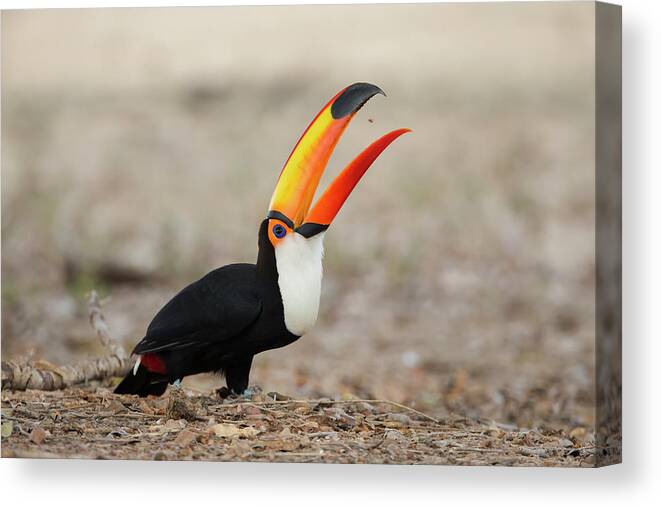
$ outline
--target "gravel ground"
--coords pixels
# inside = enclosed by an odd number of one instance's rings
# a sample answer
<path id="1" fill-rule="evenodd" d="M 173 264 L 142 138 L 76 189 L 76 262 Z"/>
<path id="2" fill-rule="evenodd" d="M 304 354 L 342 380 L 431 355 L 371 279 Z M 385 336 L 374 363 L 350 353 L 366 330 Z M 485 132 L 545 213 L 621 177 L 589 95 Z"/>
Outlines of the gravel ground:
<path id="1" fill-rule="evenodd" d="M 584 435 L 578 431 L 570 435 L 560 431 L 521 430 L 505 425 L 455 416 L 436 419 L 398 404 L 376 400 L 286 400 L 274 393 L 253 395 L 251 400 L 225 400 L 184 391 L 171 393 L 164 398 L 142 400 L 133 396 L 113 396 L 105 387 L 49 393 L 35 392 L 3 393 L 2 457 L 49 458 L 240 461 L 407 464 L 493 465 L 585 467 L 594 465 L 594 448 L 583 439 Z"/>

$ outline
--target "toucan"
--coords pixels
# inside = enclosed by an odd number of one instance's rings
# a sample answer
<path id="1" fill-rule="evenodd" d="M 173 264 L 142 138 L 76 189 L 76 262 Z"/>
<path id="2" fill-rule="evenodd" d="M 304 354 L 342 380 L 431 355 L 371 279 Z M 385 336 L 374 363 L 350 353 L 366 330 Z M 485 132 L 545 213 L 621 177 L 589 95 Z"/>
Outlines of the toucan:
<path id="1" fill-rule="evenodd" d="M 253 356 L 261 352 L 285 346 L 297 340 L 311 329 L 317 320 L 322 278 L 323 239 L 326 231 L 353 189 L 378 156 L 397 138 L 410 129 L 394 130 L 375 141 L 357 156 L 334 180 L 310 210 L 312 200 L 323 172 L 340 138 L 357 111 L 373 96 L 385 93 L 374 84 L 355 83 L 340 91 L 320 111 L 301 136 L 280 173 L 266 216 L 259 227 L 257 260 L 255 264 L 243 263 L 227 265 L 214 270 L 181 290 L 158 312 L 149 325 L 145 337 L 133 348 L 134 366 L 113 392 L 120 394 L 162 395 L 169 384 L 179 385 L 184 377 L 206 372 L 215 372 L 225 376 L 228 394 L 246 395 Z"/>

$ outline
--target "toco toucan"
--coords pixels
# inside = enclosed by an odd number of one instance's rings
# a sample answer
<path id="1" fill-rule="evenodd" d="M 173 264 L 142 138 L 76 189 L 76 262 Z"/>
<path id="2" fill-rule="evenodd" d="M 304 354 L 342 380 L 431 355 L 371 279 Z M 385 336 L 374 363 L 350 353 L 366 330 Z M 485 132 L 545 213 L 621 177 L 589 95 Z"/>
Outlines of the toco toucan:
<path id="1" fill-rule="evenodd" d="M 170 383 L 176 383 L 187 376 L 205 372 L 223 373 L 230 393 L 241 394 L 247 389 L 253 356 L 264 351 L 285 346 L 295 341 L 311 329 L 317 318 L 322 277 L 323 238 L 326 230 L 361 177 L 385 148 L 408 129 L 395 130 L 378 139 L 357 156 L 335 179 L 311 209 L 312 200 L 323 172 L 340 137 L 358 110 L 373 96 L 384 93 L 378 86 L 366 83 L 355 83 L 339 92 L 317 115 L 300 138 L 280 173 L 265 219 L 261 222 L 258 235 L 258 255 L 256 264 L 232 264 L 214 270 L 177 293 L 154 317 L 144 337 L 133 349 L 136 359 L 132 369 L 114 391 L 121 394 L 161 395 Z"/>

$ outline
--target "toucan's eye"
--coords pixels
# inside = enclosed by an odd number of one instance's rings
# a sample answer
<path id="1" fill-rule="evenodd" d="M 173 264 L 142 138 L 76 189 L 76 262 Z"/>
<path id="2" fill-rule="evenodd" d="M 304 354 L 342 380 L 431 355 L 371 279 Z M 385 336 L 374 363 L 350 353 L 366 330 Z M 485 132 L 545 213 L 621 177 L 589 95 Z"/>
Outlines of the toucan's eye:
<path id="1" fill-rule="evenodd" d="M 282 225 L 278 224 L 274 226 L 272 230 L 275 237 L 281 239 L 279 238 L 283 238 L 286 234 L 286 230 Z"/>

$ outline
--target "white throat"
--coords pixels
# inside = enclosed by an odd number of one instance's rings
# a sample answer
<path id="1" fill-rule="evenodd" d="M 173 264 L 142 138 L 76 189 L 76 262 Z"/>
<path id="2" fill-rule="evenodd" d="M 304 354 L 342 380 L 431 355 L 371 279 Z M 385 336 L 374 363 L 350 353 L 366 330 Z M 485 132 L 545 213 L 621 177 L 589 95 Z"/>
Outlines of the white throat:
<path id="1" fill-rule="evenodd" d="M 320 233 L 308 239 L 295 232 L 293 232 L 282 240 L 275 250 L 275 254 L 278 273 L 278 283 L 283 303 L 285 326 L 294 335 L 301 336 L 311 329 L 316 321 L 318 314 L 322 275 L 323 242 L 324 232 Z"/>

